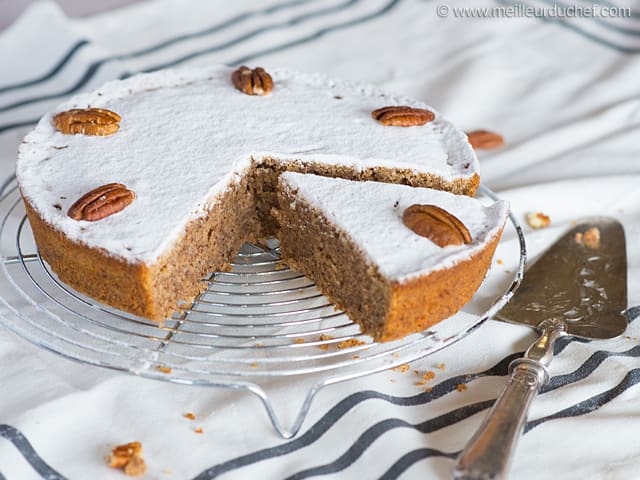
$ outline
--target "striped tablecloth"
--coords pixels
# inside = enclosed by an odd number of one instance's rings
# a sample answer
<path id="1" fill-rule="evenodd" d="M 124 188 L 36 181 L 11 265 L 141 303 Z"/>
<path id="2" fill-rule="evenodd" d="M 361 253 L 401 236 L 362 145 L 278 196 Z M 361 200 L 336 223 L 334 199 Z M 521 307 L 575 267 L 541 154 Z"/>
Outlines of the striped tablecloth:
<path id="1" fill-rule="evenodd" d="M 594 343 L 565 339 L 558 344 L 550 381 L 535 402 L 512 467 L 512 479 L 627 479 L 640 477 L 640 388 L 640 325 L 634 321 L 640 310 L 640 253 L 640 3 L 601 0 L 591 16 L 584 12 L 592 3 L 543 0 L 461 0 L 448 3 L 437 0 L 272 0 L 235 2 L 186 0 L 154 0 L 81 20 L 69 20 L 53 2 L 38 2 L 0 36 L 0 182 L 12 174 L 18 143 L 40 116 L 73 93 L 92 89 L 113 78 L 173 66 L 218 63 L 289 67 L 372 84 L 431 103 L 463 129 L 489 128 L 503 133 L 508 147 L 481 155 L 482 181 L 509 201 L 520 219 L 529 211 L 543 211 L 553 218 L 550 229 L 525 232 L 534 256 L 561 234 L 570 222 L 585 215 L 606 214 L 621 219 L 628 237 L 630 327 L 624 338 Z M 461 342 L 413 364 L 408 372 L 388 371 L 323 389 L 316 399 L 298 437 L 284 441 L 274 433 L 254 397 L 234 392 L 166 384 L 76 364 L 35 347 L 4 329 L 0 331 L 0 479 L 117 479 L 123 474 L 107 467 L 103 458 L 113 445 L 131 440 L 143 441 L 149 479 L 272 478 L 449 478 L 455 456 L 478 425 L 506 381 L 507 366 L 535 337 L 531 330 L 490 321 Z M 413 370 L 436 372 L 427 389 L 417 381 Z M 284 382 L 279 386 L 281 396 L 295 398 L 296 384 Z M 196 423 L 183 418 L 183 412 L 196 412 Z"/>

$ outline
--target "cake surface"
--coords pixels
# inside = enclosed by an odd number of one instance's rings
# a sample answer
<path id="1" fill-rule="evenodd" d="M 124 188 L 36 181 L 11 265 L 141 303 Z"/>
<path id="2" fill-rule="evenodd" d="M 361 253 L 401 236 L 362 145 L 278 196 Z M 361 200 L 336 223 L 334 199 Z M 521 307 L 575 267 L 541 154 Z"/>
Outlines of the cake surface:
<path id="1" fill-rule="evenodd" d="M 280 240 L 281 250 L 288 262 L 312 278 L 329 297 L 378 340 L 390 340 L 424 329 L 453 314 L 469 300 L 484 278 L 508 216 L 508 206 L 503 200 L 486 206 L 474 198 L 431 189 L 376 182 L 360 182 L 287 172 L 280 176 L 281 197 L 278 216 L 281 224 Z M 468 228 L 471 243 L 441 247 L 428 238 L 417 234 L 403 223 L 403 213 L 413 205 L 436 205 L 457 218 Z"/>
<path id="2" fill-rule="evenodd" d="M 216 67 L 210 69 L 172 70 L 138 76 L 110 83 L 95 92 L 77 96 L 56 110 L 90 107 L 108 108 L 122 117 L 120 130 L 114 135 L 103 137 L 61 134 L 52 125 L 52 115 L 46 115 L 20 146 L 17 174 L 22 194 L 42 219 L 73 241 L 104 250 L 131 263 L 155 263 L 184 231 L 188 222 L 204 215 L 217 196 L 247 173 L 253 163 L 274 159 L 303 165 L 318 164 L 328 167 L 339 166 L 357 172 L 381 168 L 405 170 L 409 174 L 426 174 L 463 193 L 473 193 L 477 184 L 477 160 L 463 133 L 438 115 L 434 121 L 420 127 L 406 128 L 385 127 L 371 118 L 370 111 L 391 104 L 425 105 L 418 102 L 387 95 L 374 88 L 333 82 L 322 77 L 275 70 L 271 72 L 276 86 L 270 95 L 263 97 L 246 95 L 236 90 L 229 80 L 232 68 Z M 72 202 L 88 191 L 109 182 L 121 182 L 136 193 L 136 201 L 121 215 L 114 215 L 90 227 L 65 215 Z"/>
<path id="3" fill-rule="evenodd" d="M 363 181 L 370 180 L 446 190 L 463 195 L 473 195 L 479 183 L 478 162 L 466 136 L 433 109 L 419 102 L 387 94 L 374 88 L 281 70 L 270 70 L 275 87 L 269 96 L 248 95 L 233 87 L 230 68 L 218 66 L 204 69 L 169 70 L 113 82 L 94 92 L 76 96 L 42 119 L 20 146 L 16 175 L 39 252 L 60 278 L 76 289 L 110 305 L 150 319 L 163 320 L 175 310 L 179 300 L 190 301 L 203 287 L 199 280 L 210 271 L 225 269 L 243 242 L 257 240 L 276 233 L 280 227 L 270 211 L 277 203 L 278 176 L 286 170 Z M 93 222 L 71 218 L 68 208 L 89 191 L 114 182 L 133 192 L 135 199 L 119 212 Z M 119 115 L 119 130 L 109 136 L 69 135 L 54 126 L 55 113 L 88 108 L 107 109 Z M 399 104 L 433 112 L 433 121 L 408 128 L 388 127 L 371 117 L 374 110 Z"/>

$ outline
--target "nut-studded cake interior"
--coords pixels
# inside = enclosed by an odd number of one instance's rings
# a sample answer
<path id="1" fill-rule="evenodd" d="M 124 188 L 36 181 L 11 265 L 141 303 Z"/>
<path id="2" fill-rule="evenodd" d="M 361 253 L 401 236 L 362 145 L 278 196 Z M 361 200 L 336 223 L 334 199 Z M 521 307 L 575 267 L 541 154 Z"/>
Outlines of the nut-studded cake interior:
<path id="1" fill-rule="evenodd" d="M 330 299 L 348 311 L 350 316 L 377 340 L 391 340 L 426 328 L 456 312 L 472 297 L 486 273 L 506 219 L 507 207 L 503 201 L 487 207 L 471 198 L 429 189 L 375 182 L 356 182 L 285 172 L 280 180 L 278 219 L 281 227 L 279 235 L 281 250 L 287 261 L 313 279 Z M 435 207 L 437 215 L 428 215 L 417 224 L 408 221 L 406 212 L 430 213 Z"/>

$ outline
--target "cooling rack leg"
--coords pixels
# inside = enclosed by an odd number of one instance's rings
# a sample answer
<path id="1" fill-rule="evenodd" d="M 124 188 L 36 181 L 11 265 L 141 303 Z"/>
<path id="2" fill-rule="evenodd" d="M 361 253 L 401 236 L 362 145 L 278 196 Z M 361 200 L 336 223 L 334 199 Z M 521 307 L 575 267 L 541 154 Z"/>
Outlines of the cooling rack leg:
<path id="1" fill-rule="evenodd" d="M 301 407 L 295 418 L 294 422 L 290 429 L 285 428 L 275 412 L 272 402 L 266 392 L 260 387 L 256 385 L 249 385 L 245 388 L 258 397 L 261 401 L 276 432 L 284 439 L 289 439 L 295 436 L 299 431 L 308 414 L 313 399 L 318 392 L 324 385 L 324 382 L 315 385 L 309 390 Z"/>

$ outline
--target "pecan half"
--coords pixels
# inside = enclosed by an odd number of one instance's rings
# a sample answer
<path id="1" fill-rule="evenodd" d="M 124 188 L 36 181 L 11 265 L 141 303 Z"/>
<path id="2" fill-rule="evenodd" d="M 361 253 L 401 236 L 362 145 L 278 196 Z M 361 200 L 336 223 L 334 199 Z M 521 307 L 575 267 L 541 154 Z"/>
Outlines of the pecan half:
<path id="1" fill-rule="evenodd" d="M 246 94 L 263 96 L 271 93 L 273 86 L 273 82 L 272 78 L 263 68 L 259 67 L 251 69 L 243 65 L 234 71 L 231 77 L 234 87 Z"/>
<path id="2" fill-rule="evenodd" d="M 95 108 L 88 108 L 86 109 L 73 109 L 56 114 L 53 118 L 53 122 L 56 129 L 65 134 L 80 134 L 98 136 L 105 136 L 115 134 L 119 129 L 120 115 L 107 109 Z"/>
<path id="3" fill-rule="evenodd" d="M 69 217 L 75 220 L 96 221 L 103 219 L 126 208 L 135 199 L 135 193 L 119 183 L 110 183 L 97 188 L 87 193 L 77 200 L 69 209 L 67 213 Z"/>
<path id="4" fill-rule="evenodd" d="M 536 229 L 540 229 L 545 228 L 549 226 L 551 222 L 551 220 L 549 216 L 541 212 L 531 212 L 527 214 L 527 222 L 532 228 Z"/>
<path id="5" fill-rule="evenodd" d="M 386 126 L 399 126 L 406 127 L 423 125 L 435 119 L 435 114 L 429 110 L 405 106 L 387 106 L 371 112 L 373 118 L 377 120 Z"/>
<path id="6" fill-rule="evenodd" d="M 109 467 L 122 469 L 127 476 L 139 476 L 145 473 L 147 468 L 142 455 L 142 446 L 140 442 L 130 442 L 130 443 L 114 447 L 108 459 Z"/>
<path id="7" fill-rule="evenodd" d="M 468 244 L 472 242 L 471 234 L 465 225 L 456 217 L 447 211 L 434 205 L 414 204 L 407 208 L 403 214 L 403 223 L 416 234 L 427 238 L 439 246 L 444 247 L 454 245 Z"/>
<path id="8" fill-rule="evenodd" d="M 477 131 L 468 132 L 467 135 L 469 142 L 474 149 L 493 149 L 501 147 L 505 144 L 504 138 L 500 134 L 485 130 L 475 130 Z"/>

